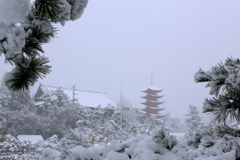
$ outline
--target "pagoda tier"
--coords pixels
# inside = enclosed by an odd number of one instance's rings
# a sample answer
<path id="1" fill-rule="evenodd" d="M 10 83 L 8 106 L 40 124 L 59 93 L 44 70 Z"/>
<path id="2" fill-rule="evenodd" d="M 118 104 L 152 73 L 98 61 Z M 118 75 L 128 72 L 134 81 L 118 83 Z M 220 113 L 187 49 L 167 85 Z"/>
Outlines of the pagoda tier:
<path id="1" fill-rule="evenodd" d="M 152 108 L 148 107 L 149 108 L 140 109 L 143 111 L 147 112 L 149 114 L 155 114 L 160 111 L 165 109 L 156 108 Z"/>
<path id="2" fill-rule="evenodd" d="M 158 105 L 163 103 L 165 102 L 151 101 L 147 100 L 146 102 L 140 103 L 150 107 L 158 107 Z"/>
<path id="3" fill-rule="evenodd" d="M 149 114 L 148 117 L 153 116 L 154 116 L 159 119 L 160 118 L 165 117 L 159 114 Z"/>
<path id="4" fill-rule="evenodd" d="M 156 94 L 160 92 L 163 91 L 155 87 L 151 86 L 146 89 L 141 92 L 144 92 L 148 94 L 155 95 L 158 95 Z"/>
<path id="5" fill-rule="evenodd" d="M 154 116 L 159 119 L 160 118 L 164 117 L 166 115 L 154 114 L 148 114 L 146 115 L 140 115 L 140 117 L 146 118 L 147 117 L 148 118 L 152 116 Z"/>
<path id="6" fill-rule="evenodd" d="M 145 92 L 145 93 L 153 95 L 158 95 L 156 94 L 162 91 L 163 90 L 159 91 L 150 90 L 149 89 L 147 90 L 142 91 Z"/>
<path id="7" fill-rule="evenodd" d="M 147 94 L 146 96 L 142 97 L 142 98 L 152 101 L 157 101 L 157 99 L 164 97 L 162 96 L 155 95 Z"/>

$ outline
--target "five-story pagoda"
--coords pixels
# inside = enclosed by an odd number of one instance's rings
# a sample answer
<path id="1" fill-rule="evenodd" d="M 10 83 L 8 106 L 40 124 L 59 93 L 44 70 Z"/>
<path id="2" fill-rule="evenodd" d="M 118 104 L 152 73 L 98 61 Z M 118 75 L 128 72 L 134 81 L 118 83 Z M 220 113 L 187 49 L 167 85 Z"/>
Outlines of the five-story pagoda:
<path id="1" fill-rule="evenodd" d="M 153 116 L 155 116 L 156 118 L 160 118 L 165 116 L 158 113 L 166 108 L 161 109 L 159 106 L 161 104 L 165 102 L 159 102 L 158 99 L 163 97 L 164 96 L 160 96 L 157 94 L 163 90 L 161 90 L 153 86 L 151 86 L 146 89 L 141 92 L 148 94 L 141 98 L 147 99 L 146 100 L 146 101 L 140 104 L 144 104 L 146 108 L 142 109 L 141 110 L 145 112 L 145 115 L 144 116 L 148 118 L 148 117 Z"/>

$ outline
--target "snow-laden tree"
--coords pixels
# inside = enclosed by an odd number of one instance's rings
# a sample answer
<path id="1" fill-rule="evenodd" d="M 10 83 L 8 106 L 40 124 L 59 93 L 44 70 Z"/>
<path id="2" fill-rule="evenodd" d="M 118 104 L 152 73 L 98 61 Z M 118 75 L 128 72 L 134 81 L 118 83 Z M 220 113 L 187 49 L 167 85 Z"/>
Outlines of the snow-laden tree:
<path id="1" fill-rule="evenodd" d="M 6 24 L 7 25 L 15 24 L 21 22 L 23 22 L 25 18 L 30 9 L 30 0 L 17 0 L 19 1 L 13 0 L 0 0 L 0 21 Z"/>
<path id="2" fill-rule="evenodd" d="M 66 95 L 59 89 L 51 94 L 54 94 L 51 96 L 46 95 L 40 99 L 44 102 L 41 106 L 36 106 L 30 96 L 29 91 L 11 91 L 2 83 L 0 87 L 0 104 L 1 108 L 0 129 L 0 134 L 4 135 L 7 134 L 11 134 L 16 137 L 19 134 L 41 134 L 45 139 L 55 134 L 57 134 L 60 138 L 66 135 L 70 130 L 76 128 L 76 122 L 82 117 L 79 115 L 85 115 L 78 103 L 72 103 Z"/>
<path id="3" fill-rule="evenodd" d="M 76 126 L 76 127 L 71 129 L 69 134 L 66 135 L 67 139 L 74 141 L 72 142 L 83 146 L 89 146 L 89 142 L 91 146 L 96 140 L 97 138 L 97 143 L 105 143 L 109 142 L 114 139 L 117 140 L 123 141 L 132 136 L 134 136 L 142 134 L 146 134 L 146 126 L 141 124 L 131 123 L 124 115 L 123 117 L 124 112 L 121 110 L 115 109 L 114 110 L 112 106 L 108 106 L 104 108 L 96 107 L 98 108 L 87 108 L 81 107 L 81 111 L 78 115 L 79 120 L 77 121 Z M 147 127 L 150 127 L 152 120 L 150 123 L 150 120 Z M 87 142 L 86 139 L 90 139 Z M 130 110 L 125 110 L 128 111 Z"/>
<path id="4" fill-rule="evenodd" d="M 193 106 L 190 105 L 189 108 L 188 113 L 184 116 L 186 117 L 185 120 L 186 125 L 189 130 L 195 130 L 201 126 L 202 126 L 201 117 L 199 116 L 199 112 L 197 107 Z"/>
<path id="5" fill-rule="evenodd" d="M 100 128 L 98 132 L 98 133 L 103 140 L 104 143 L 107 143 L 114 139 L 116 140 L 120 140 L 128 138 L 128 134 L 125 132 L 124 131 L 121 127 L 121 126 L 116 123 L 116 121 L 112 120 L 107 121 L 101 128 L 100 126 Z"/>
<path id="6" fill-rule="evenodd" d="M 164 122 L 163 123 L 164 129 L 168 131 L 169 132 L 179 133 L 183 133 L 186 132 L 186 125 L 183 123 L 182 123 L 181 119 L 177 118 L 173 118 L 171 117 L 171 113 L 169 112 L 166 114 L 165 115 L 163 118 L 160 119 Z"/>
<path id="7" fill-rule="evenodd" d="M 168 127 L 169 131 L 169 132 L 180 133 L 184 133 L 186 130 L 186 125 L 183 123 L 182 123 L 181 119 L 177 118 L 171 118 L 170 116 L 170 118 L 166 123 L 164 127 L 165 128 L 167 129 Z"/>
<path id="8" fill-rule="evenodd" d="M 214 114 L 215 115 L 215 119 L 219 121 L 220 122 L 224 122 L 226 121 L 228 116 L 232 119 L 234 119 L 238 121 L 240 121 L 240 59 L 236 59 L 231 57 L 232 58 L 227 58 L 224 63 L 219 63 L 208 71 L 204 71 L 201 69 L 194 75 L 195 81 L 196 82 L 207 82 L 207 83 L 206 87 L 210 87 L 210 95 L 214 95 L 213 96 L 212 98 L 207 98 L 203 104 L 203 113 L 205 113 L 209 112 Z"/>
<path id="9" fill-rule="evenodd" d="M 36 112 L 38 116 L 38 121 L 36 125 L 38 126 L 38 132 L 45 138 L 52 136 L 54 134 L 56 134 L 61 138 L 69 133 L 72 128 L 73 130 L 76 126 L 76 122 L 84 117 L 86 117 L 86 113 L 81 106 L 77 103 L 72 103 L 68 97 L 64 97 L 67 95 L 61 94 L 56 94 L 58 93 L 62 93 L 58 90 L 54 92 L 51 95 L 41 99 L 43 100 L 47 100 L 41 105 L 36 107 Z M 61 104 L 60 102 L 65 102 Z"/>
<path id="10" fill-rule="evenodd" d="M 120 94 L 120 96 L 117 102 L 117 105 L 119 109 L 123 109 L 124 107 L 131 108 L 133 106 L 131 100 L 127 97 L 125 96 L 127 95 Z"/>
<path id="11" fill-rule="evenodd" d="M 144 124 L 147 131 L 148 136 L 149 135 L 153 129 L 158 127 L 162 125 L 163 125 L 163 120 L 161 119 L 159 119 L 154 116 L 151 116 L 147 118 L 146 119 Z"/>
<path id="12" fill-rule="evenodd" d="M 38 117 L 35 112 L 34 104 L 33 101 L 30 96 L 30 91 L 16 92 L 7 89 L 7 87 L 2 83 L 0 87 L 0 96 L 1 116 L 0 120 L 1 128 L 1 133 L 2 135 L 9 134 L 15 135 L 20 134 L 25 134 L 27 133 L 32 134 L 36 134 L 36 124 Z"/>
<path id="13" fill-rule="evenodd" d="M 30 91 L 16 92 L 12 91 L 7 88 L 3 82 L 1 82 L 0 87 L 0 104 L 4 109 L 11 110 L 19 110 L 24 107 L 27 107 L 28 109 L 32 109 L 33 104 L 34 106 L 33 100 L 32 100 L 30 95 Z"/>
<path id="14" fill-rule="evenodd" d="M 10 92 L 7 88 L 3 83 L 1 83 L 0 90 L 0 105 L 3 107 L 7 106 L 10 102 L 10 97 L 11 99 Z"/>
<path id="15" fill-rule="evenodd" d="M 53 27 L 53 23 L 59 23 L 63 26 L 66 21 L 73 20 L 80 18 L 89 0 L 35 0 L 31 5 L 29 0 L 0 0 L 0 57 L 2 53 L 5 57 L 5 62 L 8 62 L 15 67 L 7 75 L 4 79 L 6 86 L 12 90 L 26 90 L 35 83 L 37 79 L 42 78 L 47 75 L 50 71 L 51 66 L 47 65 L 49 59 L 40 53 L 45 53 L 41 45 L 49 42 L 55 37 L 57 29 Z"/>
<path id="16" fill-rule="evenodd" d="M 69 100 L 71 99 L 64 93 L 64 91 L 60 88 L 59 88 L 55 91 L 49 93 L 51 94 L 44 94 L 42 95 L 36 99 L 34 100 L 36 101 L 40 101 L 45 102 L 41 105 L 43 106 L 47 106 L 52 105 L 59 107 L 63 107 L 68 105 L 73 102 Z"/>
<path id="17" fill-rule="evenodd" d="M 7 123 L 4 111 L 2 106 L 0 104 L 0 134 L 1 138 L 0 136 L 0 141 L 2 141 L 2 137 L 5 133 L 7 125 Z"/>

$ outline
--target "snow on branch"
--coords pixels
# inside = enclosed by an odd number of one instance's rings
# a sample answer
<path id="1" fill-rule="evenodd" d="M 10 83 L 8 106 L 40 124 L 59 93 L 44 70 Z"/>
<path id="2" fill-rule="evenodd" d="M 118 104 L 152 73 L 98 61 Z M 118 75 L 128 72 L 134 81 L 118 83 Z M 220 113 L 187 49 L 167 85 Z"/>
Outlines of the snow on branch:
<path id="1" fill-rule="evenodd" d="M 212 77 L 200 68 L 198 72 L 194 75 L 194 79 L 196 83 L 201 82 L 206 82 L 211 80 L 212 78 Z"/>
<path id="2" fill-rule="evenodd" d="M 2 22 L 8 25 L 19 23 L 24 21 L 27 14 L 30 10 L 30 0 L 0 0 L 0 22 Z"/>
<path id="3" fill-rule="evenodd" d="M 43 77 L 50 72 L 50 66 L 46 65 L 45 61 L 46 58 L 39 53 L 45 53 L 41 45 L 45 43 L 49 43 L 52 38 L 55 38 L 56 30 L 52 25 L 52 23 L 60 23 L 63 27 L 66 21 L 79 19 L 87 5 L 88 0 L 36 0 L 31 4 L 32 6 L 30 8 L 30 0 L 0 0 L 0 55 L 4 54 L 6 61 L 4 62 L 8 62 L 15 67 L 6 77 L 6 86 L 14 90 L 22 90 L 27 89 L 35 83 L 37 79 Z M 43 61 L 45 64 L 40 67 L 36 67 L 37 65 L 42 63 Z M 29 64 L 34 64 L 35 67 L 31 66 L 31 68 Z"/>
<path id="4" fill-rule="evenodd" d="M 203 110 L 204 113 L 209 112 L 211 112 L 215 114 L 215 119 L 219 121 L 219 122 L 224 121 L 226 121 L 227 117 L 229 117 L 238 121 L 240 120 L 240 111 L 239 113 L 240 105 L 240 61 L 239 59 L 235 59 L 231 57 L 232 58 L 227 58 L 224 64 L 222 62 L 215 66 L 210 69 L 210 71 L 204 71 L 200 69 L 194 76 L 195 80 L 195 82 L 208 82 L 206 86 L 206 87 L 210 87 L 210 95 L 216 96 L 211 99 L 206 99 L 204 103 Z"/>

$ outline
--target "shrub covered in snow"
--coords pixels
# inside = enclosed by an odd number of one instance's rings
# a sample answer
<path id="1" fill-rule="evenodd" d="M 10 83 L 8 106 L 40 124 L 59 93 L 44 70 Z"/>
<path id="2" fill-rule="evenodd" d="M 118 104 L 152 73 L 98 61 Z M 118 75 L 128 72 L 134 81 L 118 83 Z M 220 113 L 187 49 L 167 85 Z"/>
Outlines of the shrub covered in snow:
<path id="1" fill-rule="evenodd" d="M 4 140 L 2 149 L 7 149 L 13 152 L 18 150 L 22 150 L 23 148 L 27 148 L 30 146 L 27 146 L 31 143 L 28 141 L 21 141 L 21 142 L 17 139 L 11 135 L 9 134 L 5 136 L 4 135 L 5 142 Z"/>
<path id="2" fill-rule="evenodd" d="M 84 148 L 80 146 L 70 149 L 66 148 L 60 152 L 49 148 L 44 149 L 42 153 L 42 159 L 47 158 L 51 159 L 68 160 L 76 159 L 93 160 L 159 160 L 200 160 L 204 159 L 211 160 L 234 160 L 240 157 L 240 153 L 238 148 L 240 147 L 240 138 L 232 136 L 227 134 L 219 137 L 215 129 L 206 127 L 201 130 L 194 131 L 186 136 L 186 141 L 177 141 L 176 137 L 170 136 L 163 128 L 154 129 L 151 136 L 147 135 L 141 135 L 130 138 L 122 143 L 116 140 L 112 140 L 108 145 L 99 146 L 95 146 L 88 148 Z"/>
<path id="3" fill-rule="evenodd" d="M 156 143 L 160 143 L 166 148 L 171 149 L 177 144 L 177 140 L 176 137 L 173 136 L 168 133 L 163 129 L 155 129 L 154 131 L 153 129 L 152 135 L 153 139 Z"/>

